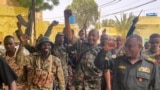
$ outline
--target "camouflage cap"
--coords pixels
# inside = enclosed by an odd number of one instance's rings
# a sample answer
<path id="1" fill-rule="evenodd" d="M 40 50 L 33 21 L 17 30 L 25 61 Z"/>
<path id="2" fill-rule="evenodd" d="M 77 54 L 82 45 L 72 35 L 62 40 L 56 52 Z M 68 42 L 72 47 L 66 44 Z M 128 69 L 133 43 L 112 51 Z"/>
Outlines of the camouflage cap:
<path id="1" fill-rule="evenodd" d="M 53 44 L 51 40 L 46 36 L 43 36 L 39 38 L 37 43 L 37 47 L 38 46 L 43 43 L 48 42 L 52 44 Z"/>

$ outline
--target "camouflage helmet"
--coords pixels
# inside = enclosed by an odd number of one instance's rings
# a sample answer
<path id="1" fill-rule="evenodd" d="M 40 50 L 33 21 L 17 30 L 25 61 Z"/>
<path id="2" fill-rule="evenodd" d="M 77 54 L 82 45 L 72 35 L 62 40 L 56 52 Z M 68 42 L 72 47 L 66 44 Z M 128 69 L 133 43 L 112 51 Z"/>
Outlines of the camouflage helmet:
<path id="1" fill-rule="evenodd" d="M 39 38 L 37 43 L 37 47 L 38 47 L 43 43 L 47 42 L 51 43 L 52 46 L 53 44 L 50 39 L 46 36 L 43 36 Z"/>

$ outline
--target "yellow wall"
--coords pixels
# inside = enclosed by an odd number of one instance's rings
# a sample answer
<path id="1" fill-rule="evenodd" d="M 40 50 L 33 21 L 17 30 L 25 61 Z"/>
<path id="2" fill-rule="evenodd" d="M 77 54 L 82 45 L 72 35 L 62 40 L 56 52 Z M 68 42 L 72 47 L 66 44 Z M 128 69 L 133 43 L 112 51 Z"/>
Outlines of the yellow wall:
<path id="1" fill-rule="evenodd" d="M 113 27 L 101 27 L 103 28 L 99 29 L 99 34 L 101 35 L 103 30 L 106 29 L 106 34 L 111 35 L 109 36 L 114 37 L 121 34 L 117 31 L 119 30 L 115 30 L 117 29 Z"/>
<path id="2" fill-rule="evenodd" d="M 140 17 L 138 22 L 137 25 L 135 33 L 136 31 L 138 35 L 139 33 L 140 37 L 141 35 L 142 37 L 144 41 L 144 42 L 149 39 L 149 36 L 154 33 L 159 33 L 160 35 L 160 17 L 156 16 L 142 16 L 144 17 Z"/>
<path id="3" fill-rule="evenodd" d="M 16 16 L 19 14 L 23 14 L 21 15 L 26 19 L 27 19 L 28 11 L 28 9 L 20 7 L 8 5 L 10 4 L 7 3 L 11 1 L 9 0 L 0 0 L 0 41 L 3 41 L 3 38 L 7 35 L 14 35 L 15 37 L 15 33 L 14 33 L 17 28 L 16 25 L 17 20 Z M 159 33 L 160 35 L 160 17 L 152 16 L 143 16 L 142 18 L 141 16 L 137 24 L 136 31 L 134 31 L 143 37 L 143 40 L 147 40 L 152 33 Z M 49 22 L 43 21 L 42 20 L 37 18 L 36 23 L 37 36 L 38 38 L 39 34 L 43 34 L 47 28 L 49 24 Z M 112 36 L 120 35 L 118 31 L 115 28 L 111 27 L 104 27 L 99 30 L 101 35 L 102 30 L 105 28 L 106 28 L 106 33 Z M 53 28 L 52 33 L 50 37 L 53 41 L 55 40 L 54 38 L 57 32 L 61 32 L 63 30 L 64 26 L 65 25 L 61 24 Z M 74 25 L 71 25 L 71 28 L 74 29 L 74 30 L 77 36 L 78 31 L 78 28 Z M 41 18 L 41 12 L 39 15 L 39 18 Z M 23 28 L 23 32 L 25 30 L 24 26 Z M 13 1 L 15 0 L 11 0 Z"/>
<path id="4" fill-rule="evenodd" d="M 0 5 L 0 32 L 2 35 L 1 37 L 0 35 L 0 40 L 1 42 L 6 35 L 14 35 L 14 31 L 18 28 L 16 28 L 16 24 L 17 20 L 16 15 L 21 14 L 23 14 L 21 15 L 25 17 L 23 18 L 27 18 L 28 10 L 24 8 L 18 7 L 13 7 Z"/>
<path id="5" fill-rule="evenodd" d="M 15 36 L 15 37 L 18 42 L 18 39 L 16 37 L 14 32 L 16 32 L 14 31 L 18 29 L 17 28 L 16 24 L 17 20 L 16 16 L 19 14 L 23 14 L 21 15 L 26 19 L 27 19 L 28 11 L 27 9 L 21 7 L 17 7 L 9 6 L 0 5 L 0 41 L 3 41 L 3 38 L 7 35 L 11 35 Z M 48 25 L 49 27 L 49 22 L 40 20 L 41 19 L 37 19 L 36 22 L 36 36 L 37 38 L 40 34 L 44 34 L 44 33 L 47 29 Z M 56 34 L 58 33 L 56 32 L 61 32 L 63 30 L 64 26 L 65 25 L 61 24 L 53 28 L 52 33 L 50 37 L 52 40 L 52 41 L 56 40 L 54 39 Z M 75 25 L 71 25 L 71 28 L 75 30 L 75 33 L 77 33 L 77 29 L 78 30 L 76 26 Z M 25 28 L 25 27 L 22 28 L 24 32 Z"/>
<path id="6" fill-rule="evenodd" d="M 144 42 L 148 40 L 150 35 L 154 33 L 159 33 L 160 35 L 160 17 L 156 16 L 142 16 L 141 18 L 140 16 L 138 23 L 137 21 L 136 29 L 134 33 L 138 34 L 142 37 Z M 109 35 L 113 36 L 120 35 L 120 33 L 114 28 L 112 27 L 104 27 L 99 30 L 100 31 L 100 35 L 101 35 L 101 31 L 102 32 L 104 28 L 106 28 L 106 33 Z"/>

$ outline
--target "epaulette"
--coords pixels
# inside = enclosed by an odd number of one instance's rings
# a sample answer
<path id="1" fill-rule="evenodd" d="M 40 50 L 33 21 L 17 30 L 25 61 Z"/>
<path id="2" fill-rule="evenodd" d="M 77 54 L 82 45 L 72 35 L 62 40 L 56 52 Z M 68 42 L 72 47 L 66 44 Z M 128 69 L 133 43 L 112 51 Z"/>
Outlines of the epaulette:
<path id="1" fill-rule="evenodd" d="M 153 58 L 148 57 L 147 59 L 146 57 L 146 61 L 148 61 L 154 64 L 158 64 L 158 61 Z"/>

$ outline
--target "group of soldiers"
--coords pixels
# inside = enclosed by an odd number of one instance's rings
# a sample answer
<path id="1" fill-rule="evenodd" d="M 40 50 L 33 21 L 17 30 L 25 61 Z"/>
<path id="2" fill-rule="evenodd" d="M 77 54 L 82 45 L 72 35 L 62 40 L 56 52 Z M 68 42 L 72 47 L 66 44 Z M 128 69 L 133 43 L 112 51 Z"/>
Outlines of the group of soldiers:
<path id="1" fill-rule="evenodd" d="M 128 35 L 125 41 L 124 37 L 119 36 L 114 39 L 107 35 L 104 31 L 100 37 L 99 32 L 96 28 L 89 31 L 88 36 L 86 33 L 86 25 L 78 32 L 79 38 L 74 35 L 74 31 L 70 28 L 69 17 L 72 15 L 71 10 L 64 10 L 65 23 L 65 27 L 63 32 L 57 33 L 54 44 L 49 38 L 52 28 L 58 24 L 57 22 L 53 22 L 48 28 L 45 34 L 40 36 L 37 41 L 35 46 L 31 46 L 28 42 L 28 36 L 23 34 L 18 36 L 20 43 L 18 47 L 16 47 L 14 37 L 10 35 L 6 36 L 4 40 L 5 51 L 1 51 L 0 64 L 0 90 L 63 90 L 160 90 L 160 34 L 152 34 L 149 38 L 149 44 L 145 44 L 145 48 L 143 48 L 143 44 L 141 36 L 137 35 Z M 18 30 L 22 29 L 18 23 Z M 97 43 L 100 38 L 100 44 Z"/>

